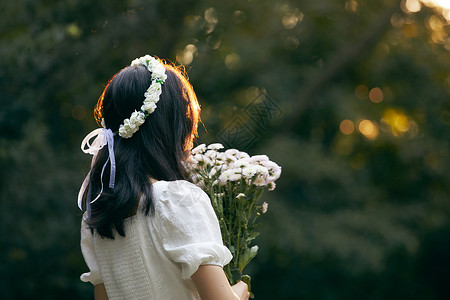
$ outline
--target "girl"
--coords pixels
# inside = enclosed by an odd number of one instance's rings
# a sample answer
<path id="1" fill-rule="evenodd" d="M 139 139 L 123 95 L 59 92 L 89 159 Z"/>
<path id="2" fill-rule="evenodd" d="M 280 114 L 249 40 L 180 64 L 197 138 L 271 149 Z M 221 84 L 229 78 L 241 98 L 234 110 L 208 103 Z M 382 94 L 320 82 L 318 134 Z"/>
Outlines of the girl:
<path id="1" fill-rule="evenodd" d="M 93 155 L 92 165 L 78 196 L 79 206 L 86 208 L 81 227 L 81 249 L 90 271 L 81 275 L 81 280 L 93 283 L 95 299 L 172 299 L 176 300 L 193 299 L 249 299 L 248 287 L 243 282 L 230 286 L 222 269 L 232 258 L 230 251 L 223 246 L 218 222 L 207 195 L 198 187 L 187 181 L 183 162 L 192 147 L 199 119 L 200 108 L 191 85 L 179 70 L 147 55 L 135 60 L 111 79 L 101 95 L 94 112 L 97 122 L 102 124 L 103 128 L 96 129 L 85 138 L 82 144 L 82 150 Z M 95 137 L 91 145 L 90 140 Z"/>

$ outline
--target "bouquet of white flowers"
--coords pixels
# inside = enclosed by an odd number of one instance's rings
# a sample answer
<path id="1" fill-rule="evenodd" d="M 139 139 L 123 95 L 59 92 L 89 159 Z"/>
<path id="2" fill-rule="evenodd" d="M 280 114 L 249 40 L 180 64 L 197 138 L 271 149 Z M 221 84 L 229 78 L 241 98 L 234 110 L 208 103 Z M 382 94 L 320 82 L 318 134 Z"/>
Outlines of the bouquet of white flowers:
<path id="1" fill-rule="evenodd" d="M 280 176 L 282 168 L 272 161 L 265 155 L 258 155 L 250 157 L 247 153 L 234 149 L 230 149 L 223 152 L 218 151 L 224 148 L 220 143 L 207 145 L 201 144 L 192 150 L 192 154 L 185 162 L 193 182 L 200 187 L 209 195 L 220 225 L 224 245 L 228 247 L 233 255 L 233 259 L 224 269 L 230 283 L 234 284 L 241 279 L 249 284 L 249 277 L 242 274 L 244 267 L 257 255 L 258 245 L 251 246 L 252 241 L 260 234 L 256 231 L 259 224 L 255 222 L 260 215 L 266 213 L 268 206 L 267 202 L 260 203 L 260 199 L 266 188 L 270 191 L 275 188 L 275 182 Z"/>

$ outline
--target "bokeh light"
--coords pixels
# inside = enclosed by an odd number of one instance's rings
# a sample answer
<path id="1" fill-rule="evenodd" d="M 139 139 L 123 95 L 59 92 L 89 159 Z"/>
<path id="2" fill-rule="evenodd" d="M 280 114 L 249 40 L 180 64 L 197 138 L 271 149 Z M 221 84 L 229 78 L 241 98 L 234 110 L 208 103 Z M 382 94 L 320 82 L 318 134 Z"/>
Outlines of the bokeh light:
<path id="1" fill-rule="evenodd" d="M 421 3 L 417 0 L 406 0 L 404 3 L 404 8 L 405 6 L 406 10 L 412 13 L 420 11 L 421 7 Z"/>
<path id="2" fill-rule="evenodd" d="M 194 56 L 196 56 L 198 51 L 196 46 L 192 44 L 187 44 L 189 45 L 186 45 L 183 51 L 177 55 L 177 60 L 181 62 L 182 64 L 187 65 L 191 64 L 194 58 Z"/>
<path id="3" fill-rule="evenodd" d="M 283 16 L 282 21 L 283 26 L 287 29 L 291 29 L 295 27 L 297 24 L 297 23 L 302 21 L 303 19 L 303 13 L 297 9 L 296 9 L 292 12 L 288 12 Z"/>
<path id="4" fill-rule="evenodd" d="M 394 136 L 398 137 L 402 136 L 407 133 L 409 137 L 415 137 L 418 133 L 418 127 L 417 123 L 405 114 L 404 112 L 390 108 L 383 113 L 382 124 L 387 125 L 391 132 Z"/>
<path id="5" fill-rule="evenodd" d="M 239 68 L 240 64 L 240 56 L 236 53 L 231 53 L 225 57 L 225 61 L 224 61 L 227 68 L 231 70 L 235 70 Z"/>
<path id="6" fill-rule="evenodd" d="M 383 92 L 380 88 L 376 87 L 372 89 L 371 89 L 369 93 L 369 98 L 371 102 L 375 103 L 379 103 L 383 101 L 384 97 Z"/>
<path id="7" fill-rule="evenodd" d="M 341 122 L 339 127 L 341 132 L 346 135 L 349 135 L 353 133 L 355 128 L 354 123 L 350 120 L 346 119 Z"/>
<path id="8" fill-rule="evenodd" d="M 379 132 L 377 124 L 374 122 L 366 119 L 361 121 L 358 126 L 358 130 L 367 138 L 371 139 L 375 139 L 378 135 Z"/>

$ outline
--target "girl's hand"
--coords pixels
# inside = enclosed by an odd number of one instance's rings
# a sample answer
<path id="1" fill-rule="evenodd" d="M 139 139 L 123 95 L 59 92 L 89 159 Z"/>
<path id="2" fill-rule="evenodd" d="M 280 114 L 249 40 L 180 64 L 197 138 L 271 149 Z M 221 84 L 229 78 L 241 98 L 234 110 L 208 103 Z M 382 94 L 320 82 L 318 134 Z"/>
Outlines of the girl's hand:
<path id="1" fill-rule="evenodd" d="M 248 290 L 248 286 L 245 282 L 241 281 L 240 281 L 231 287 L 234 293 L 238 296 L 240 300 L 248 300 L 250 295 L 250 294 Z"/>

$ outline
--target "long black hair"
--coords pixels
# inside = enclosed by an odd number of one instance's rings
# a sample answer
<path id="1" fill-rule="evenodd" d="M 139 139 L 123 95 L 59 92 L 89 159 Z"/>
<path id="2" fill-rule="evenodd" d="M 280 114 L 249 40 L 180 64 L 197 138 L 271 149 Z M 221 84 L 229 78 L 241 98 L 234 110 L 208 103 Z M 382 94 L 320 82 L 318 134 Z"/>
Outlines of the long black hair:
<path id="1" fill-rule="evenodd" d="M 114 140 L 114 150 L 116 161 L 116 176 L 114 189 L 108 188 L 109 174 L 105 172 L 103 178 L 104 189 L 98 200 L 90 204 L 90 212 L 87 219 L 87 223 L 91 230 L 95 230 L 103 237 L 114 239 L 114 229 L 120 236 L 125 236 L 124 219 L 135 214 L 141 197 L 146 200 L 142 211 L 147 215 L 154 213 L 151 178 L 169 181 L 187 178 L 182 162 L 190 148 L 197 133 L 200 109 L 196 96 L 182 69 L 174 67 L 163 62 L 166 69 L 167 78 L 162 87 L 162 92 L 156 110 L 148 116 L 137 132 L 130 138 L 125 139 L 115 133 Z M 123 69 L 111 78 L 98 101 L 94 113 L 98 123 L 104 118 L 106 127 L 116 133 L 125 119 L 130 117 L 135 110 L 139 111 L 144 101 L 144 93 L 151 84 L 151 73 L 143 66 L 130 66 Z M 108 158 L 108 149 L 105 147 L 100 150 L 91 170 L 89 186 L 84 196 L 84 205 L 97 196 L 101 189 L 101 174 L 102 168 Z"/>

